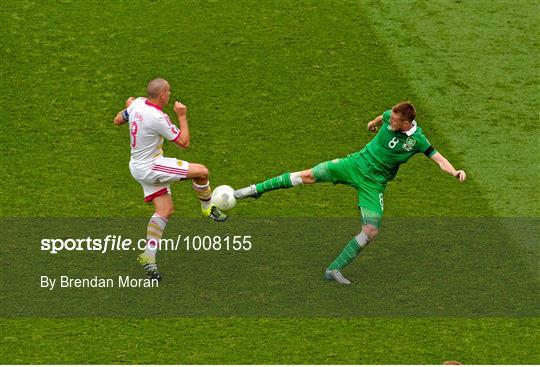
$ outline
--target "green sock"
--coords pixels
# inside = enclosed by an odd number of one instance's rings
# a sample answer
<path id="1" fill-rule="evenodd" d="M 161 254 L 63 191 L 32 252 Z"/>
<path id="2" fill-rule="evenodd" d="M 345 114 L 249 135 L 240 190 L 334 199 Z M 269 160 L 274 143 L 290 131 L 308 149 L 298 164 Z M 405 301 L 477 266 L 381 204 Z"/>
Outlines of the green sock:
<path id="1" fill-rule="evenodd" d="M 343 269 L 343 268 L 355 259 L 363 248 L 358 242 L 356 238 L 352 238 L 347 244 L 337 258 L 329 265 L 327 269 L 330 270 L 338 269 L 339 270 Z"/>
<path id="2" fill-rule="evenodd" d="M 286 173 L 281 175 L 267 180 L 262 182 L 255 185 L 258 195 L 272 190 L 284 188 L 289 188 L 293 186 L 290 177 L 290 173 Z"/>

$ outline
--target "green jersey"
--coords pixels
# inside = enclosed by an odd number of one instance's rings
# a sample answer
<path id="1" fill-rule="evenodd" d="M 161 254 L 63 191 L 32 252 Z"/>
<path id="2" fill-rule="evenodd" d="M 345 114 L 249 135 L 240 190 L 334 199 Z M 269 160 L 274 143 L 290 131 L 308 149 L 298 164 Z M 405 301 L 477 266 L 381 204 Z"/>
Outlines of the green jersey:
<path id="1" fill-rule="evenodd" d="M 437 151 L 432 147 L 420 128 L 414 120 L 413 126 L 408 132 L 396 132 L 391 129 L 390 120 L 391 110 L 383 112 L 382 119 L 382 125 L 377 135 L 360 151 L 352 154 L 359 169 L 368 178 L 376 182 L 384 185 L 395 177 L 398 171 L 400 165 L 406 162 L 416 153 L 423 153 L 430 158 Z"/>

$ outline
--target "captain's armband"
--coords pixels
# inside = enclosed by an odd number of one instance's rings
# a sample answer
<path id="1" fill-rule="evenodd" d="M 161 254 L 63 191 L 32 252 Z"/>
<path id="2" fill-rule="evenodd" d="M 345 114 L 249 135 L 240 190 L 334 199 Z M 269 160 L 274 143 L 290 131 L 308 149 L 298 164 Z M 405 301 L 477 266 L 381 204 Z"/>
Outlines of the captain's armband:
<path id="1" fill-rule="evenodd" d="M 436 152 L 437 151 L 433 148 L 434 147 L 430 145 L 424 152 L 424 153 L 428 158 L 432 158 L 430 157 L 433 156 Z"/>

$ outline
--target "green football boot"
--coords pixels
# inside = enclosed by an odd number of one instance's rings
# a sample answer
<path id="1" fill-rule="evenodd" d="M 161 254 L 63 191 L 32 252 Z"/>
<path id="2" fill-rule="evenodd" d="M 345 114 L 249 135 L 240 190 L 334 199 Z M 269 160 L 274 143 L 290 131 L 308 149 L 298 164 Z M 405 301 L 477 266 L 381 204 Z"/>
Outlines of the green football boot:
<path id="1" fill-rule="evenodd" d="M 201 208 L 202 212 L 202 214 L 206 217 L 211 219 L 217 222 L 224 222 L 228 217 L 228 215 L 223 212 L 218 208 L 216 206 L 212 205 L 212 206 L 206 209 Z"/>
<path id="2" fill-rule="evenodd" d="M 147 273 L 149 279 L 157 279 L 159 283 L 160 280 L 161 282 L 162 277 L 160 273 L 158 271 L 156 262 L 151 260 L 148 256 L 143 253 L 139 255 L 137 259 L 139 263 Z"/>

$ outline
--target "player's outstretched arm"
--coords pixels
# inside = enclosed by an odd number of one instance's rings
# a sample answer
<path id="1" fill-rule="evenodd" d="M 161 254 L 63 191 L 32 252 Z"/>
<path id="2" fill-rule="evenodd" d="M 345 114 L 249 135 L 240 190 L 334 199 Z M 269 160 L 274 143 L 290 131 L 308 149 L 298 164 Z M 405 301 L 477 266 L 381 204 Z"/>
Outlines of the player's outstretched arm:
<path id="1" fill-rule="evenodd" d="M 117 113 L 116 117 L 114 118 L 113 123 L 116 125 L 122 125 L 129 121 L 126 118 L 127 114 L 126 110 L 131 104 L 135 98 L 136 97 L 129 97 L 126 101 L 126 109 L 123 110 Z"/>
<path id="2" fill-rule="evenodd" d="M 182 148 L 187 148 L 190 143 L 190 137 L 188 124 L 187 119 L 187 107 L 180 102 L 176 101 L 174 105 L 174 110 L 177 115 L 179 122 L 179 126 L 181 133 L 176 140 L 173 141 Z"/>
<path id="3" fill-rule="evenodd" d="M 113 121 L 114 124 L 117 125 L 122 125 L 126 123 L 128 121 L 124 119 L 125 115 L 125 110 L 121 110 L 123 111 L 118 112 L 116 116 Z"/>
<path id="4" fill-rule="evenodd" d="M 376 132 L 378 128 L 382 123 L 382 115 L 381 115 L 376 118 L 368 123 L 367 125 L 367 129 L 373 132 Z"/>
<path id="5" fill-rule="evenodd" d="M 443 155 L 438 152 L 437 152 L 430 158 L 438 164 L 441 169 L 442 170 L 450 174 L 455 177 L 461 182 L 465 181 L 466 177 L 466 173 L 462 170 L 456 170 L 453 166 Z"/>

